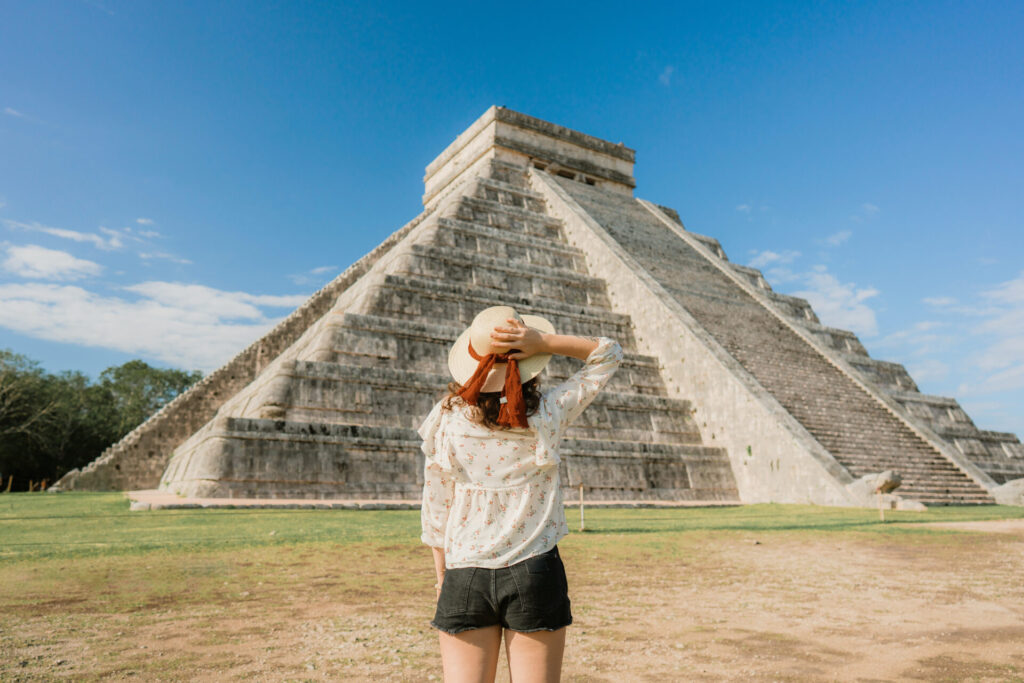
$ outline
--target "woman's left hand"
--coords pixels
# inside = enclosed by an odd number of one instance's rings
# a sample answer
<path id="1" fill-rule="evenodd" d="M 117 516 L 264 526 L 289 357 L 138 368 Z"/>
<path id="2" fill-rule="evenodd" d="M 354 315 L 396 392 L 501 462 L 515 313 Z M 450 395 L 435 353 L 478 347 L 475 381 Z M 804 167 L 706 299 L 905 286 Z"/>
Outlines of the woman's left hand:
<path id="1" fill-rule="evenodd" d="M 512 349 L 518 349 L 517 353 L 511 354 L 510 359 L 522 360 L 537 353 L 545 352 L 546 348 L 543 334 L 538 330 L 526 326 L 522 323 L 514 319 L 507 319 L 507 325 L 495 327 L 491 334 L 492 345 L 494 352 L 505 353 Z"/>

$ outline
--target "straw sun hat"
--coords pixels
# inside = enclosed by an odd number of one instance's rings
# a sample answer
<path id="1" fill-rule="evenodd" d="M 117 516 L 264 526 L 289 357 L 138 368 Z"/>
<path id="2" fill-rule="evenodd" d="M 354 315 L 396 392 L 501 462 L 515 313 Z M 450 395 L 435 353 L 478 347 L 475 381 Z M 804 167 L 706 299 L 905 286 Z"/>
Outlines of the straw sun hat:
<path id="1" fill-rule="evenodd" d="M 548 334 L 554 334 L 554 327 L 546 318 L 534 315 L 519 315 L 512 306 L 493 306 L 478 313 L 469 327 L 457 338 L 449 352 L 448 363 L 451 374 L 456 381 L 464 387 L 476 371 L 480 362 L 471 356 L 470 344 L 479 357 L 492 353 L 503 353 L 505 350 L 493 348 L 490 335 L 495 326 L 508 326 L 507 319 L 515 319 L 527 326 Z M 517 361 L 522 384 L 540 374 L 553 355 L 545 353 L 538 353 Z M 480 391 L 485 392 L 501 391 L 505 381 L 508 362 L 496 361 Z"/>

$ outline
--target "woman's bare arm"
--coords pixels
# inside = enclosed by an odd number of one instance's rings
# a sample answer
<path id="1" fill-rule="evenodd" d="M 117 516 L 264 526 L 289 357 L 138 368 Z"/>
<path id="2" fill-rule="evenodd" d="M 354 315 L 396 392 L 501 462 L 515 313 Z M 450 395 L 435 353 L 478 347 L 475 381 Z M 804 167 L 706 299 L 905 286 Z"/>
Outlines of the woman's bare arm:
<path id="1" fill-rule="evenodd" d="M 436 576 L 437 578 L 436 586 L 438 598 L 440 594 L 440 587 L 444 579 L 446 565 L 445 564 L 445 554 L 443 548 L 436 547 L 432 547 L 433 556 Z"/>
<path id="2" fill-rule="evenodd" d="M 548 353 L 573 357 L 584 361 L 598 345 L 597 339 L 570 335 L 547 334 L 525 326 L 513 319 L 507 319 L 507 325 L 495 327 L 491 334 L 492 344 L 497 351 L 506 352 L 511 349 L 519 349 L 518 353 L 513 354 L 509 357 L 518 360 L 540 353 Z"/>

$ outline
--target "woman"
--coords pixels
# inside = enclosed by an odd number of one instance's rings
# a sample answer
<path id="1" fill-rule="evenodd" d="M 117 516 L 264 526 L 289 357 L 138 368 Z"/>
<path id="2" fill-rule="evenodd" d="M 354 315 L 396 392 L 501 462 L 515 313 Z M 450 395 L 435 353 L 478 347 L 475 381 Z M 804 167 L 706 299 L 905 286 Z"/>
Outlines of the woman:
<path id="1" fill-rule="evenodd" d="M 567 426 L 581 414 L 617 369 L 623 355 L 620 345 L 611 339 L 558 335 L 542 316 L 518 315 L 512 307 L 498 306 L 481 311 L 449 352 L 449 368 L 455 380 L 449 387 L 449 395 L 436 404 L 420 428 L 425 459 L 421 539 L 433 549 L 438 603 L 431 625 L 438 629 L 445 681 L 494 681 L 503 631 L 512 681 L 559 681 L 567 625 L 573 623 L 564 569 L 556 543 L 568 533 L 560 487 L 558 446 Z M 542 394 L 538 389 L 538 376 L 554 353 L 586 360 L 584 367 L 562 384 Z"/>

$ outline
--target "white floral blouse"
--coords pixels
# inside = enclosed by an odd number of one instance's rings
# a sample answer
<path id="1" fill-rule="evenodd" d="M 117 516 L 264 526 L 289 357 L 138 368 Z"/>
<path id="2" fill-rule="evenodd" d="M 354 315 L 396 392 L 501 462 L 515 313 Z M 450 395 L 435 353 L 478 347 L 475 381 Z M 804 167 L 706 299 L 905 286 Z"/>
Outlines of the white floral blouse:
<path id="1" fill-rule="evenodd" d="M 442 410 L 442 401 L 437 402 L 419 429 L 425 460 L 423 497 L 421 510 L 422 540 L 427 545 L 444 548 L 447 567 L 505 567 L 551 549 L 568 531 L 560 487 L 558 447 L 567 426 L 583 412 L 618 368 L 623 355 L 620 344 L 603 336 L 583 367 L 566 381 L 543 394 L 537 413 L 527 417 L 529 429 L 494 430 L 470 420 L 464 406 L 454 405 L 450 411 Z"/>

